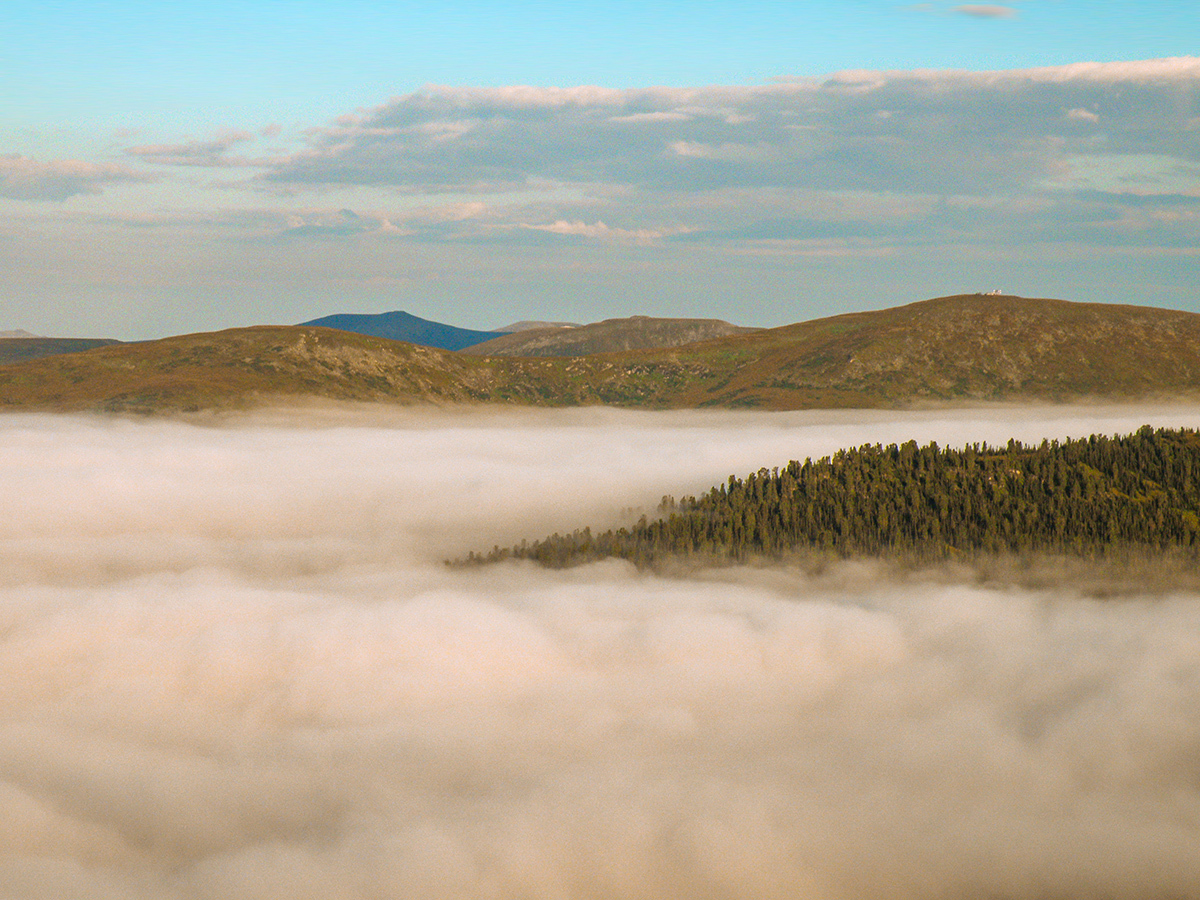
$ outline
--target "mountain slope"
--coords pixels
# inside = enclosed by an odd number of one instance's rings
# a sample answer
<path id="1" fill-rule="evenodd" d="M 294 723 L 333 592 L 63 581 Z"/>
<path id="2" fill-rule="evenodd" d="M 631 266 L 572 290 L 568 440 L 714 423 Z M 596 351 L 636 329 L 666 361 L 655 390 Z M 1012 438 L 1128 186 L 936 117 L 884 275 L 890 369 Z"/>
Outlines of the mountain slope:
<path id="1" fill-rule="evenodd" d="M 156 411 L 247 406 L 281 398 L 313 397 L 409 403 L 494 402 L 545 405 L 607 404 L 649 408 L 746 407 L 769 409 L 894 407 L 931 402 L 1118 400 L 1200 396 L 1200 315 L 1160 309 L 1006 297 L 965 296 L 936 299 L 880 311 L 850 314 L 676 347 L 562 358 L 474 356 L 324 328 L 270 326 L 182 336 L 0 366 L 0 408 L 93 409 Z"/>
<path id="2" fill-rule="evenodd" d="M 989 295 L 962 295 L 934 299 L 891 309 L 826 318 L 730 339 L 703 355 L 712 360 L 729 353 L 739 358 L 722 387 L 684 391 L 684 404 L 783 406 L 879 406 L 926 400 L 1066 400 L 1087 397 L 1136 397 L 1200 392 L 1200 315 L 1154 308 Z"/>
<path id="3" fill-rule="evenodd" d="M 31 336 L 23 337 L 0 337 L 0 365 L 68 353 L 74 353 L 119 343 L 113 339 L 59 338 L 50 338 Z"/>
<path id="4" fill-rule="evenodd" d="M 333 328 L 354 333 L 407 342 L 423 346 L 451 350 L 459 350 L 501 336 L 502 332 L 476 331 L 423 319 L 401 311 L 379 314 L 335 314 L 305 322 L 300 325 Z"/>
<path id="5" fill-rule="evenodd" d="M 486 391 L 477 396 L 478 364 L 445 351 L 330 329 L 281 326 L 264 326 L 211 333 L 191 334 L 149 342 L 101 348 L 88 353 L 42 359 L 0 368 L 0 408 L 86 409 L 147 412 L 233 408 L 286 398 L 312 397 L 333 399 L 406 401 L 491 399 Z"/>
<path id="6" fill-rule="evenodd" d="M 475 355 L 504 356 L 576 357 L 598 353 L 677 346 L 757 330 L 738 326 L 716 319 L 688 319 L 635 316 L 607 320 L 582 326 L 537 328 L 511 333 L 465 348 L 464 352 Z"/>

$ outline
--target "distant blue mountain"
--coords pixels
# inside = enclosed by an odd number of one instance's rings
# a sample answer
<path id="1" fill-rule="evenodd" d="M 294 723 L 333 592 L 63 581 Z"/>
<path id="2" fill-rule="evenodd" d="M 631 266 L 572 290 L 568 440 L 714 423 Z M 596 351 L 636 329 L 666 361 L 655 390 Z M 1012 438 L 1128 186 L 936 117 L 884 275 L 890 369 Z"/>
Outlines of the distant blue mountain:
<path id="1" fill-rule="evenodd" d="M 307 326 L 320 326 L 448 350 L 459 350 L 501 336 L 504 332 L 478 331 L 465 329 L 423 319 L 401 311 L 379 314 L 335 314 L 300 323 Z"/>

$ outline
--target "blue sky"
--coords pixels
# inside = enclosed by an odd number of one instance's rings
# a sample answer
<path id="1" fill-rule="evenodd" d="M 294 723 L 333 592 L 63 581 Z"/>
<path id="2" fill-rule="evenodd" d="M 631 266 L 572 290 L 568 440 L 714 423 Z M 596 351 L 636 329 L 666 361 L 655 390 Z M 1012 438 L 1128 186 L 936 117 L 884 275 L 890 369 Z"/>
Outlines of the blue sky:
<path id="1" fill-rule="evenodd" d="M 135 338 L 261 322 L 292 322 L 334 312 L 399 310 L 477 328 L 530 318 L 589 320 L 629 314 L 714 316 L 764 326 L 962 291 L 993 289 L 1072 299 L 1200 308 L 1193 284 L 1200 238 L 1200 77 L 1200 19 L 1192 2 L 1021 0 L 996 4 L 857 2 L 634 3 L 9 2 L 0 52 L 0 327 Z"/>

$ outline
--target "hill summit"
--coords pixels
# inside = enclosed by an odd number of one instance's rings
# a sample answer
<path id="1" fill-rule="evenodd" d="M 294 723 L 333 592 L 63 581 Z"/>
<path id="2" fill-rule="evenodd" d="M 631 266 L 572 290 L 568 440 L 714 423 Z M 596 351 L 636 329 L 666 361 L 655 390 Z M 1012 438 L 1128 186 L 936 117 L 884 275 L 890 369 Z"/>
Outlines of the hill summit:
<path id="1" fill-rule="evenodd" d="M 402 311 L 395 311 L 381 314 L 337 314 L 321 317 L 300 324 L 304 326 L 315 326 L 332 328 L 353 333 L 402 341 L 418 345 L 448 350 L 458 350 L 502 336 L 502 332 L 477 331 L 423 319 Z"/>

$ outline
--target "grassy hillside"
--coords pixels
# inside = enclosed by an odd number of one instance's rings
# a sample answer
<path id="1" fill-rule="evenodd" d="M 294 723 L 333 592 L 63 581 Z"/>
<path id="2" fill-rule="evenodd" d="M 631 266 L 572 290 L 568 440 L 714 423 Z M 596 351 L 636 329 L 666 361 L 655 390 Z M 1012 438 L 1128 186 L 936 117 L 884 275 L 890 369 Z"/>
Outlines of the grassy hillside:
<path id="1" fill-rule="evenodd" d="M 1200 315 L 1153 308 L 1013 297 L 968 295 L 934 299 L 887 310 L 831 317 L 742 336 L 689 350 L 680 361 L 705 361 L 719 377 L 716 381 L 707 379 L 683 393 L 683 405 L 757 406 L 777 408 L 841 406 L 876 407 L 932 400 L 1067 400 L 1088 397 L 1130 398 L 1200 393 Z"/>
<path id="2" fill-rule="evenodd" d="M 1108 399 L 1200 396 L 1200 315 L 1160 309 L 993 296 L 938 298 L 888 310 L 851 314 L 664 349 L 627 351 L 570 358 L 477 357 L 323 328 L 270 326 L 182 336 L 0 366 L 0 409 L 34 408 L 160 411 L 238 407 L 290 397 L 402 402 L 503 402 L 544 405 L 607 404 L 653 408 L 718 407 L 792 408 L 893 407 L 925 402 Z"/>
<path id="3" fill-rule="evenodd" d="M 304 396 L 352 400 L 419 400 L 443 398 L 453 401 L 473 400 L 479 364 L 457 358 L 453 353 L 323 328 L 267 326 L 179 336 L 157 341 L 115 346 L 0 368 L 0 408 L 90 409 L 140 412 L 240 407 L 275 399 Z"/>
<path id="4" fill-rule="evenodd" d="M 567 328 L 557 327 L 530 329 L 508 334 L 465 348 L 463 352 L 474 355 L 544 357 L 576 357 L 600 353 L 679 346 L 757 330 L 733 325 L 717 319 L 659 318 L 634 316 Z"/>

